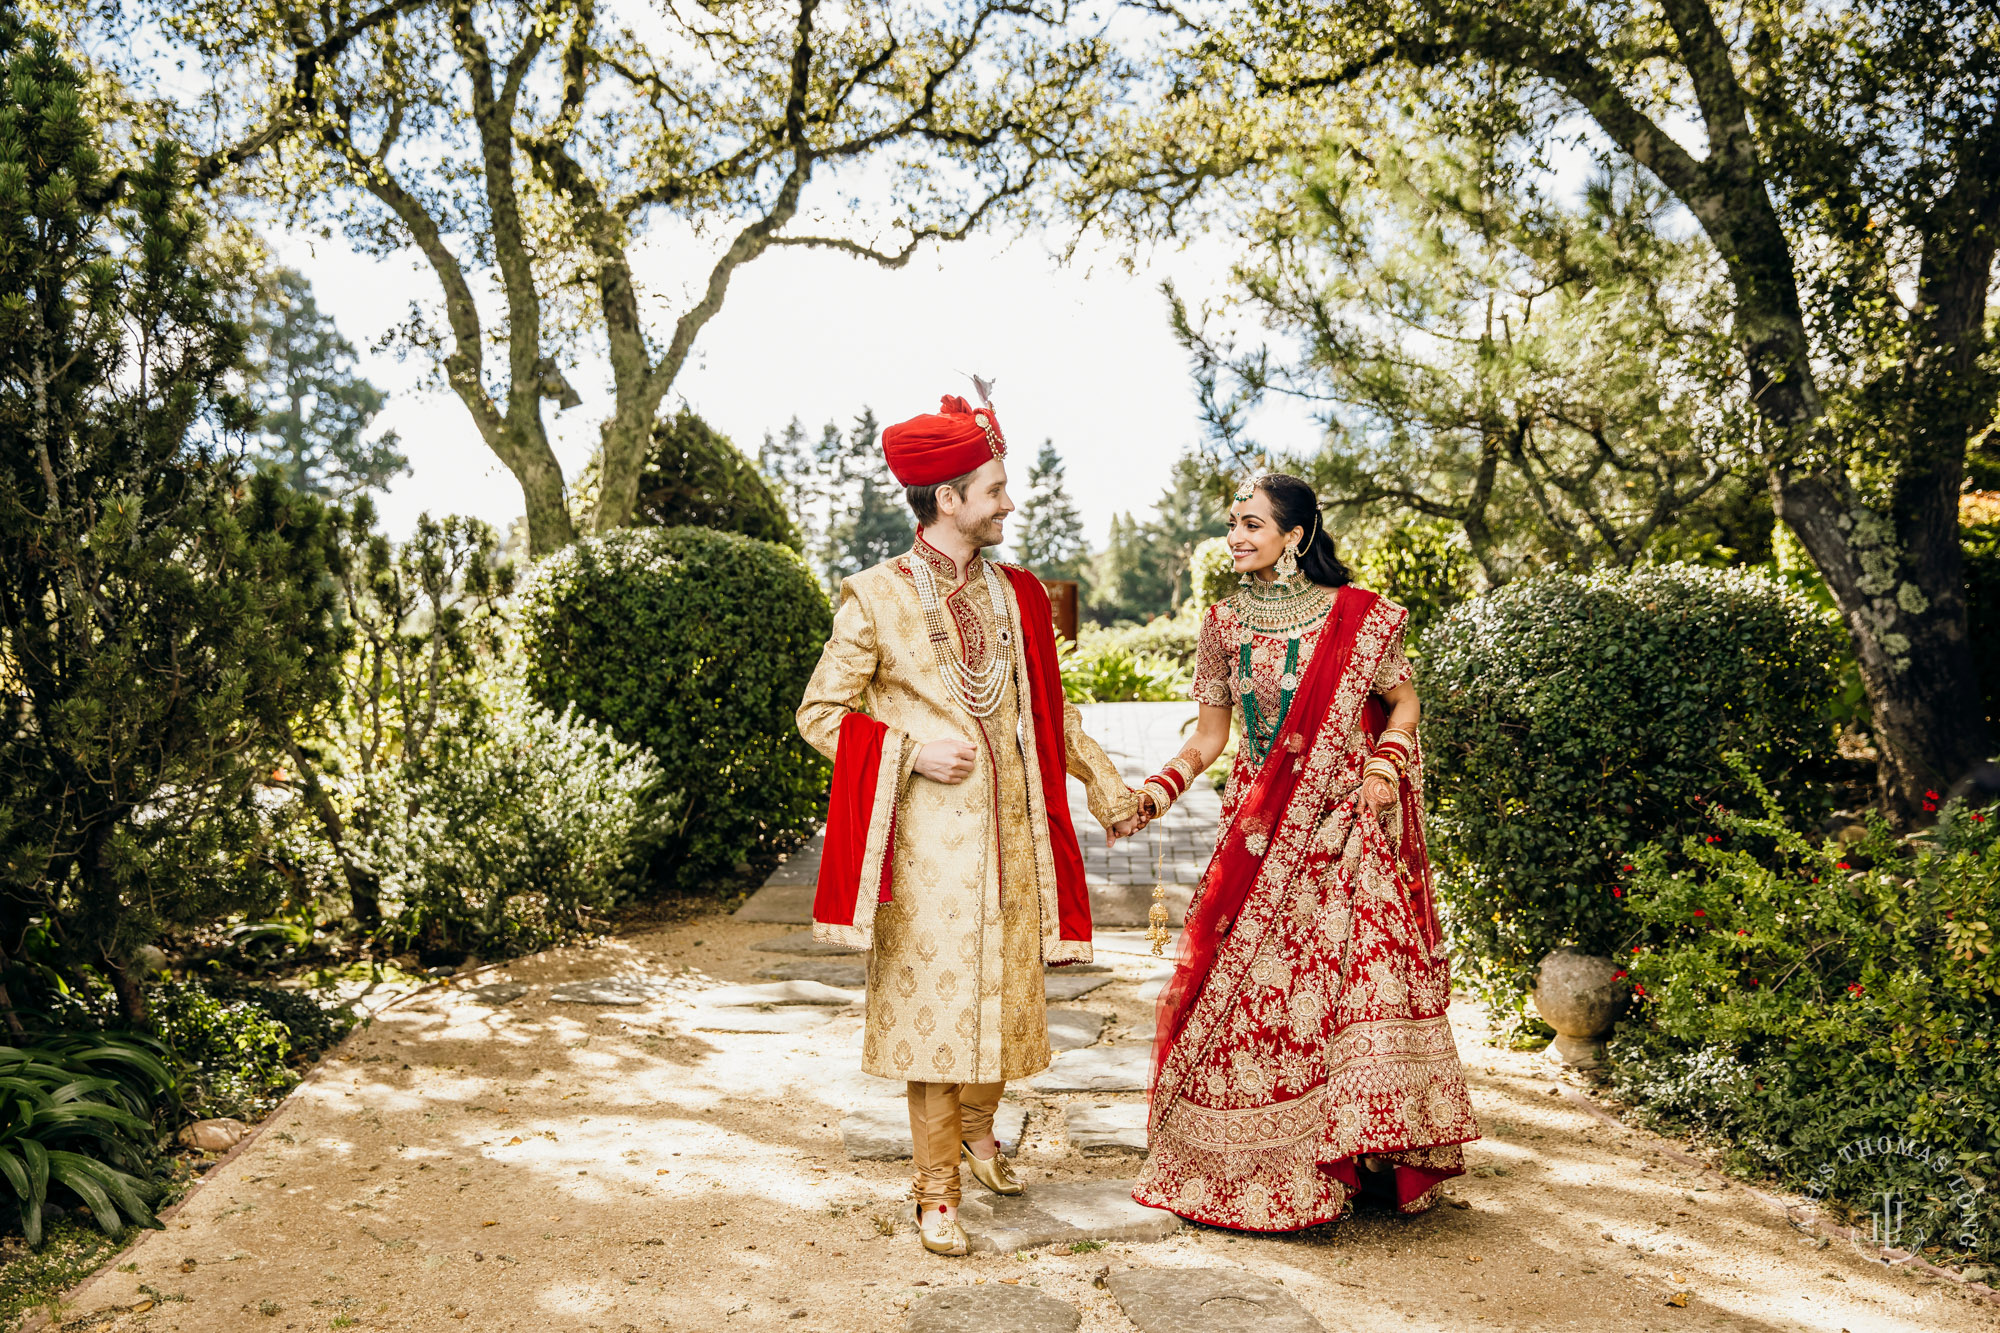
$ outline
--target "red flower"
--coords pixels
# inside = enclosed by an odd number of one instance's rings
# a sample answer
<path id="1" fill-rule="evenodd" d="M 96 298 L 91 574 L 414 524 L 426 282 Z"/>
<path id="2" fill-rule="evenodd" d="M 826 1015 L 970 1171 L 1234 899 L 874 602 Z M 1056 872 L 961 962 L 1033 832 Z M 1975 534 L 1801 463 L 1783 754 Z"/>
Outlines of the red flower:
<path id="1" fill-rule="evenodd" d="M 1846 989 L 1850 995 L 1857 997 L 1865 993 L 1865 988 L 1862 983 L 1854 982 L 1848 985 Z"/>
<path id="2" fill-rule="evenodd" d="M 1647 993 L 1643 985 L 1635 983 L 1633 989 L 1635 995 L 1641 998 L 1645 998 Z"/>
<path id="3" fill-rule="evenodd" d="M 1632 946 L 1632 953 L 1637 954 L 1642 952 L 1642 946 Z"/>
<path id="4" fill-rule="evenodd" d="M 1836 862 L 1836 869 L 1846 871 L 1852 869 L 1851 864 L 1845 861 Z"/>
<path id="5" fill-rule="evenodd" d="M 1615 972 L 1612 980 L 1616 981 L 1625 979 L 1629 975 L 1626 971 L 1622 969 Z"/>
<path id="6" fill-rule="evenodd" d="M 1705 796 L 1697 795 L 1692 799 L 1697 804 L 1705 802 Z"/>
<path id="7" fill-rule="evenodd" d="M 1695 909 L 1693 912 L 1693 916 L 1698 918 L 1706 915 L 1704 909 Z"/>
<path id="8" fill-rule="evenodd" d="M 1749 980 L 1749 984 L 1754 987 L 1760 984 L 1759 978 L 1754 977 Z"/>
<path id="9" fill-rule="evenodd" d="M 1627 873 L 1631 873 L 1635 871 L 1636 867 L 1632 864 L 1624 864 L 1621 868 L 1622 872 Z"/>
<path id="10" fill-rule="evenodd" d="M 1747 935 L 1747 930 L 1740 928 L 1735 932 L 1739 936 L 1743 936 Z"/>
<path id="11" fill-rule="evenodd" d="M 1611 891 L 1612 896 L 1615 898 L 1622 898 L 1622 890 L 1620 887 L 1614 886 Z"/>
<path id="12" fill-rule="evenodd" d="M 1971 816 L 1974 822 L 1980 823 L 1984 823 L 1986 818 L 1984 814 L 1975 812 Z"/>
<path id="13" fill-rule="evenodd" d="M 1929 790 L 1924 793 L 1927 800 L 1936 801 L 1942 799 L 1939 793 Z"/>
<path id="14" fill-rule="evenodd" d="M 1935 812 L 1939 806 L 1933 801 L 1926 801 L 1921 804 L 1924 812 Z"/>
<path id="15" fill-rule="evenodd" d="M 1706 842 L 1711 845 L 1718 844 L 1721 840 L 1718 835 L 1710 835 L 1706 838 Z"/>

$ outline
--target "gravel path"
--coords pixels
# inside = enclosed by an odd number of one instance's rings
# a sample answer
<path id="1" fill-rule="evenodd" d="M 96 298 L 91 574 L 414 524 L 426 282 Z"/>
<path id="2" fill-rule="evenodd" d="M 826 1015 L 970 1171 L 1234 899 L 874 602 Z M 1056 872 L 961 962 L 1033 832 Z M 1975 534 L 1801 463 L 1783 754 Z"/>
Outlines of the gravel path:
<path id="1" fill-rule="evenodd" d="M 426 992 L 351 1035 L 246 1146 L 214 1170 L 178 1212 L 72 1297 L 63 1329 L 759 1330 L 894 1330 L 941 1285 L 1032 1287 L 1080 1312 L 1082 1330 L 1133 1330 L 1102 1279 L 1131 1268 L 1233 1268 L 1279 1282 L 1330 1330 L 1962 1330 L 2000 1325 L 1996 1311 L 1947 1282 L 1870 1262 L 1844 1240 L 1800 1233 L 1771 1202 L 1675 1159 L 1672 1143 L 1605 1122 L 1538 1057 L 1487 1048 L 1478 1010 L 1457 1006 L 1458 1037 L 1485 1132 L 1449 1205 L 1412 1220 L 1369 1212 L 1302 1236 L 1257 1239 L 1186 1227 L 1165 1240 L 944 1260 L 921 1254 L 907 1224 L 907 1164 L 847 1160 L 838 1134 L 843 1113 L 887 1091 L 858 1073 L 859 1013 L 770 1036 L 706 1031 L 698 996 L 785 960 L 750 947 L 783 931 L 712 916 L 612 942 L 536 956 L 479 979 L 525 984 L 525 994 Z M 1138 1102 L 1140 1094 L 1031 1097 L 1019 1172 L 1028 1182 L 1130 1177 L 1133 1157 L 1081 1157 L 1063 1142 L 1063 1108 Z M 1154 960 L 1112 954 L 1118 980 L 1074 1003 L 1113 1016 L 1108 1041 L 1145 1027 L 1151 1016 L 1138 991 Z M 608 1006 L 555 1002 L 554 986 L 606 976 L 638 978 L 641 1003 Z"/>

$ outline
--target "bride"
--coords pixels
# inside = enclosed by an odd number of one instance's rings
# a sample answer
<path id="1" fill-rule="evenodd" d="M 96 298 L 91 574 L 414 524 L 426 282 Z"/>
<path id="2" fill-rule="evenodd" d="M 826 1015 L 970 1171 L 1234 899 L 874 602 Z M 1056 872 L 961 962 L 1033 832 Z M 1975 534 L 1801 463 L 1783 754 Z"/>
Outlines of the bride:
<path id="1" fill-rule="evenodd" d="M 1192 741 L 1141 789 L 1142 813 L 1156 819 L 1219 757 L 1237 715 L 1241 728 L 1214 855 L 1188 909 L 1175 969 L 1159 999 L 1150 1112 L 1150 1152 L 1133 1197 L 1192 1220 L 1249 1231 L 1288 1231 L 1340 1218 L 1356 1194 L 1375 1196 L 1409 1214 L 1434 1204 L 1441 1182 L 1464 1171 L 1461 1145 L 1479 1136 L 1446 1014 L 1450 987 L 1423 839 L 1419 703 L 1402 643 L 1406 610 L 1351 583 L 1323 527 L 1314 491 L 1297 477 L 1270 473 L 1235 494 L 1226 540 L 1244 588 L 1205 615 L 1193 692 L 1201 711 Z"/>

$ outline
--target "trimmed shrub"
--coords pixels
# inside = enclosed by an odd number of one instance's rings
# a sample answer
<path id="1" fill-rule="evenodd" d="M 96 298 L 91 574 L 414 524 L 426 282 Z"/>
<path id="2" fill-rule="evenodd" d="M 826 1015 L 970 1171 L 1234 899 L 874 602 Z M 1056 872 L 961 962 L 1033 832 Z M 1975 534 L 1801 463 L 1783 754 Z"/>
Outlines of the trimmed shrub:
<path id="1" fill-rule="evenodd" d="M 659 527 L 694 526 L 734 532 L 800 550 L 804 545 L 798 529 L 779 497 L 755 465 L 691 409 L 683 407 L 671 418 L 655 422 L 638 495 L 634 521 Z"/>
<path id="2" fill-rule="evenodd" d="M 1560 944 L 1609 953 L 1630 929 L 1616 896 L 1622 867 L 1638 847 L 1692 827 L 1707 800 L 1739 800 L 1745 787 L 1720 756 L 1738 751 L 1790 808 L 1803 809 L 1819 798 L 1834 753 L 1827 713 L 1843 633 L 1832 617 L 1762 573 L 1668 566 L 1584 576 L 1541 574 L 1456 607 L 1429 631 L 1418 667 L 1431 813 L 1431 844 L 1460 975 L 1500 1009 L 1518 1015 L 1540 958 Z"/>
<path id="3" fill-rule="evenodd" d="M 797 734 L 794 714 L 831 628 L 831 611 L 816 579 L 795 551 L 729 533 L 684 527 L 627 530 L 578 543 L 543 562 L 521 601 L 521 633 L 529 690 L 551 709 L 569 707 L 610 727 L 620 739 L 648 747 L 662 768 L 659 797 L 666 821 L 653 863 L 655 882 L 681 890 L 702 888 L 737 865 L 794 846 L 822 816 L 828 766 Z"/>
<path id="4" fill-rule="evenodd" d="M 1725 1143 L 1738 1166 L 1763 1170 L 1862 1214 L 1894 1195 L 1901 1215 L 1900 1249 L 1936 1247 L 1948 1259 L 2000 1260 L 2000 1199 L 1984 1188 L 2000 1168 L 2000 957 L 1993 949 L 2000 903 L 2000 810 L 1947 807 L 1934 831 L 1902 841 L 1877 819 L 1860 842 L 1819 844 L 1795 833 L 1768 803 L 1761 819 L 1714 809 L 1707 833 L 1637 853 L 1623 904 L 1640 941 L 1628 954 L 1637 1000 L 1610 1046 L 1616 1085 L 1653 1120 Z"/>

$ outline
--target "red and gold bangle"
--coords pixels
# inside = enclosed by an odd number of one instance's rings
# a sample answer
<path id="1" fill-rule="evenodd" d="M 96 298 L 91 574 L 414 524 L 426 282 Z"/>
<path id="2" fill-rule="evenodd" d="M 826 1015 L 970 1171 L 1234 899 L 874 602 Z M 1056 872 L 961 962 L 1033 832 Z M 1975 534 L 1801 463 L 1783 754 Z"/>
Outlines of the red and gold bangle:
<path id="1" fill-rule="evenodd" d="M 1188 784 L 1187 775 L 1171 760 L 1162 771 L 1145 780 L 1140 790 L 1152 796 L 1155 807 L 1155 816 L 1164 815 L 1184 792 Z"/>

